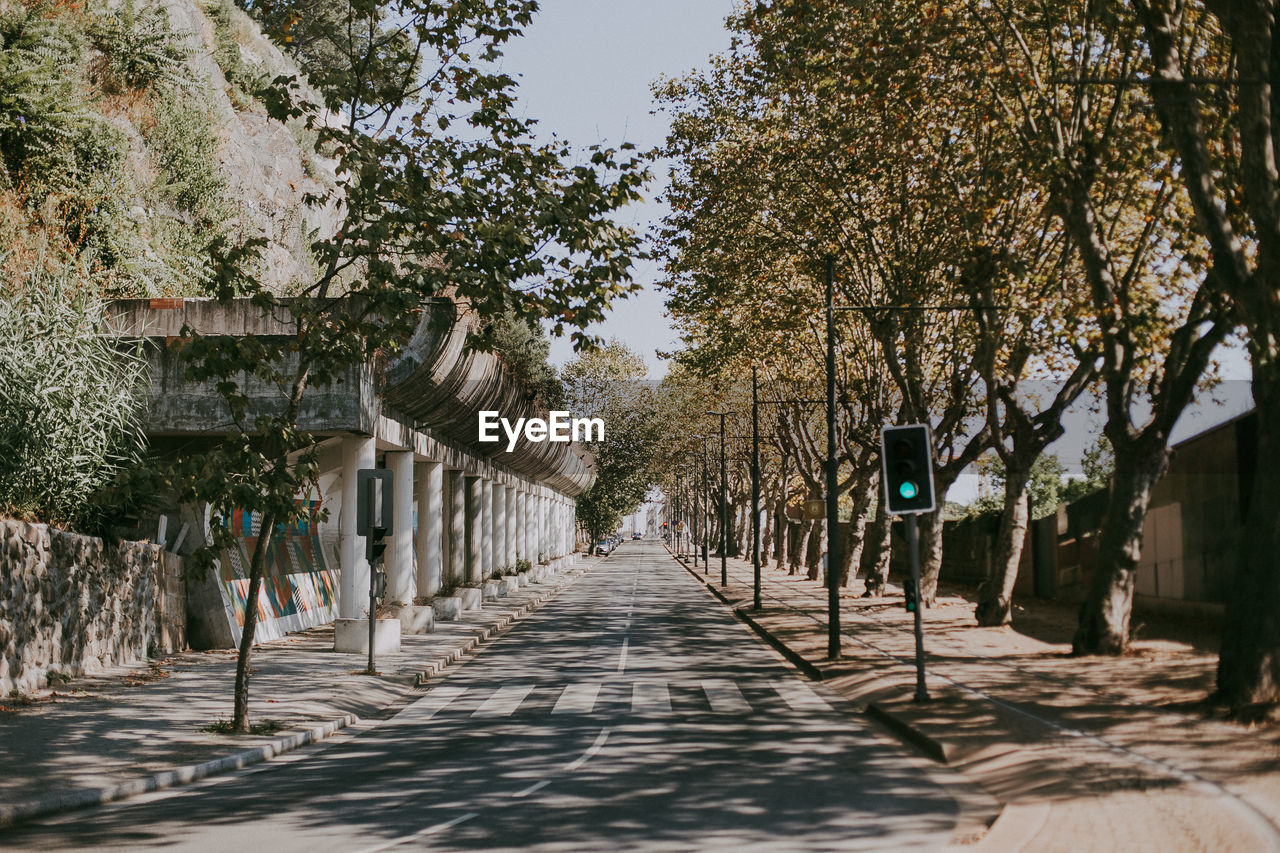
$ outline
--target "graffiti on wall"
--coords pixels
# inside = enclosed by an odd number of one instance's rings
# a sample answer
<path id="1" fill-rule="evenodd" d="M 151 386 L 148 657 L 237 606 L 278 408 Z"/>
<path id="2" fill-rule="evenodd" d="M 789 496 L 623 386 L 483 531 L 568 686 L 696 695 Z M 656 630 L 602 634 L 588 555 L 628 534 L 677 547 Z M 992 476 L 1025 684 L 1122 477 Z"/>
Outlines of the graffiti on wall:
<path id="1" fill-rule="evenodd" d="M 257 602 L 257 624 L 254 636 L 256 643 L 276 639 L 289 632 L 301 630 L 333 621 L 337 615 L 337 598 L 335 573 L 326 563 L 319 536 L 319 501 L 305 501 L 308 511 L 305 517 L 290 526 L 277 526 L 267 546 L 264 576 Z M 249 585 L 249 566 L 261 532 L 260 515 L 237 509 L 226 522 L 234 535 L 233 544 L 218 554 L 219 581 L 232 633 L 238 645 L 243 629 Z"/>

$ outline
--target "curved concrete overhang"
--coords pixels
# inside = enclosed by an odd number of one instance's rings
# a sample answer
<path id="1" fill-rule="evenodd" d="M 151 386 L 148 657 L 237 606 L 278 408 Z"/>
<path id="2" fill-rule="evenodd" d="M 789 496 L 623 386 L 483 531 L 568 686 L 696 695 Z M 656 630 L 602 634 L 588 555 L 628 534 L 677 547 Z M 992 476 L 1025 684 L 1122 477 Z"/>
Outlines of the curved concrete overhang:
<path id="1" fill-rule="evenodd" d="M 465 445 L 494 462 L 574 496 L 588 488 L 593 476 L 591 468 L 593 457 L 581 444 L 545 441 L 537 443 L 520 440 L 514 452 L 506 452 L 507 440 L 491 443 L 478 442 L 480 412 L 493 411 L 514 423 L 518 418 L 544 418 L 549 414 L 535 405 L 533 399 L 493 353 L 466 348 L 468 334 L 476 327 L 473 319 L 451 302 L 439 301 L 423 312 L 422 318 L 409 343 L 386 365 L 383 397 L 394 409 L 430 426 L 433 432 Z"/>
<path id="2" fill-rule="evenodd" d="M 301 420 L 302 427 L 316 434 L 380 433 L 379 424 L 390 418 L 496 466 L 574 497 L 586 489 L 593 479 L 593 455 L 579 443 L 520 441 L 513 452 L 506 452 L 506 440 L 487 444 L 479 442 L 479 412 L 495 411 L 507 419 L 546 417 L 494 353 L 471 350 L 465 346 L 475 320 L 449 300 L 437 300 L 426 310 L 406 347 L 389 359 L 380 377 L 368 365 L 358 366 L 338 385 L 306 392 Z M 209 299 L 114 300 L 107 308 L 113 330 L 128 337 L 144 337 L 159 343 L 180 335 L 185 324 L 203 335 L 253 335 L 294 337 L 293 319 L 286 310 L 268 317 L 244 298 L 224 305 Z M 148 431 L 155 435 L 214 434 L 227 431 L 231 421 L 211 383 L 190 383 L 172 353 L 162 345 L 152 348 L 152 385 Z M 277 389 L 249 387 L 252 395 L 266 410 L 280 405 Z"/>

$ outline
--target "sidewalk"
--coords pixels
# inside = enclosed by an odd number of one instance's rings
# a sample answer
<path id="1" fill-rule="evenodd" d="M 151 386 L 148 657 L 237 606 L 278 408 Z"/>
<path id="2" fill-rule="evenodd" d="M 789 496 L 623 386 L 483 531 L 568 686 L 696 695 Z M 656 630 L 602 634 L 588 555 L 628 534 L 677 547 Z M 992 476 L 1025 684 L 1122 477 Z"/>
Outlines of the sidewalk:
<path id="1" fill-rule="evenodd" d="M 1012 628 L 977 628 L 973 619 L 972 591 L 943 585 L 937 606 L 924 611 L 929 703 L 915 703 L 914 637 L 899 587 L 884 597 L 863 598 L 861 581 L 841 593 L 842 658 L 827 661 L 827 591 L 821 583 L 767 567 L 762 572 L 762 609 L 754 612 L 751 564 L 728 560 L 729 585 L 721 589 L 719 561 L 713 556 L 709 573 L 685 566 L 758 633 L 805 672 L 841 693 L 884 730 L 948 765 L 1006 806 L 986 835 L 964 849 L 984 851 L 1085 851 L 1280 850 L 1280 728 L 1239 726 L 1202 707 L 1216 670 L 1216 635 L 1203 627 L 1176 631 L 1171 639 L 1155 624 L 1145 626 L 1132 654 L 1122 658 L 1070 658 L 1074 609 L 1043 602 L 1021 602 Z"/>
<path id="2" fill-rule="evenodd" d="M 402 636 L 401 652 L 377 657 L 378 676 L 364 675 L 365 656 L 334 653 L 332 625 L 302 632 L 256 647 L 251 662 L 250 721 L 255 725 L 271 721 L 273 734 L 235 737 L 206 731 L 211 722 L 230 719 L 236 656 L 234 651 L 188 652 L 156 660 L 143 667 L 78 678 L 41 693 L 27 704 L 0 698 L 0 828 L 22 819 L 133 796 L 255 763 L 321 739 L 357 722 L 386 718 L 421 695 L 420 684 L 464 658 L 581 577 L 598 562 L 588 557 L 574 566 L 465 613 L 460 620 L 437 622 L 434 634 Z"/>

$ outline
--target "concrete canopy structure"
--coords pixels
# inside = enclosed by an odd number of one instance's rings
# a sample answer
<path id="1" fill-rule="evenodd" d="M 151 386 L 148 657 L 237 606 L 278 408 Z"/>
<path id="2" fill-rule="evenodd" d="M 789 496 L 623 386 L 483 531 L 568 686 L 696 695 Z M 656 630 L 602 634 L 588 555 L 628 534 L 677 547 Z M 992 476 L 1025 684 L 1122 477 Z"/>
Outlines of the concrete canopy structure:
<path id="1" fill-rule="evenodd" d="M 305 392 L 299 426 L 318 437 L 320 493 L 298 496 L 328 510 L 327 518 L 272 540 L 274 576 L 265 578 L 256 638 L 266 639 L 338 617 L 338 650 L 355 651 L 367 648 L 367 629 L 343 624 L 368 619 L 370 569 L 355 524 L 355 473 L 362 468 L 389 468 L 396 478 L 396 525 L 386 550 L 387 595 L 383 602 L 399 609 L 404 625 L 424 625 L 413 604 L 464 584 L 475 584 L 521 561 L 556 568 L 573 558 L 574 499 L 591 482 L 591 454 L 578 444 L 523 442 L 507 453 L 505 443 L 478 442 L 478 412 L 497 411 L 505 418 L 544 417 L 494 354 L 465 348 L 472 321 L 443 300 L 427 310 L 407 346 L 378 372 L 372 364 L 355 365 L 339 383 Z M 114 301 L 109 309 L 113 328 L 126 336 L 148 338 L 151 388 L 147 414 L 147 433 L 156 441 L 214 441 L 235 431 L 230 415 L 212 382 L 188 382 L 182 358 L 163 345 L 186 326 L 203 335 L 295 337 L 294 321 L 286 308 L 270 317 L 244 299 L 224 305 L 212 300 L 163 299 Z M 230 632 L 216 644 L 239 641 L 247 586 L 247 549 L 223 555 L 218 569 Z M 258 412 L 281 406 L 279 389 L 246 377 L 243 382 Z M 236 518 L 232 530 L 249 541 L 260 534 L 251 518 Z M 476 604 L 478 595 L 463 595 L 464 604 Z"/>

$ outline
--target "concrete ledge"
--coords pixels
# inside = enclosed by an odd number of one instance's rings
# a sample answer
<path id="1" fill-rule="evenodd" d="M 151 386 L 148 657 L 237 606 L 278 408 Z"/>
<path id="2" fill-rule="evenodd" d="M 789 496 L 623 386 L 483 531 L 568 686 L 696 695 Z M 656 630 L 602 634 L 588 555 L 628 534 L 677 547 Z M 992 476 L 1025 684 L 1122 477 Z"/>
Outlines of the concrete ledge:
<path id="1" fill-rule="evenodd" d="M 456 596 L 449 597 L 438 597 L 434 599 L 431 605 L 437 621 L 454 621 L 460 618 L 463 608 L 462 599 Z"/>
<path id="2" fill-rule="evenodd" d="M 514 577 L 506 577 L 502 579 L 501 584 L 505 591 L 505 595 L 510 595 L 519 591 L 521 584 L 518 578 Z"/>
<path id="3" fill-rule="evenodd" d="M 483 597 L 482 590 L 474 587 L 464 587 L 458 590 L 458 598 L 460 599 L 463 612 L 478 609 L 482 606 Z"/>
<path id="4" fill-rule="evenodd" d="M 402 627 L 402 634 L 420 635 L 433 632 L 436 614 L 433 605 L 407 605 L 400 607 L 397 615 Z"/>
<path id="5" fill-rule="evenodd" d="M 531 579 L 527 573 L 521 573 L 515 578 L 520 588 L 527 586 L 531 583 Z"/>
<path id="6" fill-rule="evenodd" d="M 482 599 L 486 601 L 495 600 L 501 596 L 505 596 L 505 585 L 495 581 L 488 581 L 483 584 L 481 591 L 482 595 Z"/>
<path id="7" fill-rule="evenodd" d="M 369 654 L 369 625 L 367 619 L 340 619 L 334 622 L 334 651 L 340 653 Z M 374 651 L 376 655 L 400 652 L 401 623 L 399 619 L 375 619 Z"/>
<path id="8" fill-rule="evenodd" d="M 935 761 L 942 763 L 948 763 L 954 748 L 931 737 L 894 712 L 878 703 L 869 703 L 865 711 L 866 715 L 888 727 L 900 739 L 915 746 Z"/>

